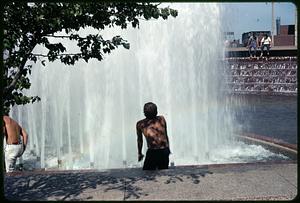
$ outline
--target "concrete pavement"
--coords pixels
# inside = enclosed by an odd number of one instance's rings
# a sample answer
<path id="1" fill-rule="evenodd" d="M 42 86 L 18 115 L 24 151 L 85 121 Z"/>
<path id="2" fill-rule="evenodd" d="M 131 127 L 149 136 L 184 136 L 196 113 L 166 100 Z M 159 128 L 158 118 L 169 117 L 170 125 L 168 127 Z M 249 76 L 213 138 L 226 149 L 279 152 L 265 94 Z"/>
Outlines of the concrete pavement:
<path id="1" fill-rule="evenodd" d="M 113 169 L 105 171 L 90 170 L 72 171 L 55 171 L 25 172 L 13 173 L 6 175 L 4 180 L 5 197 L 9 200 L 25 200 L 29 201 L 40 200 L 116 200 L 122 201 L 127 200 L 230 200 L 291 200 L 295 198 L 297 194 L 297 163 L 294 161 L 283 161 L 285 162 L 261 163 L 229 164 L 215 165 L 191 166 L 178 166 L 172 169 L 157 171 L 143 171 L 139 168 L 127 169 Z"/>

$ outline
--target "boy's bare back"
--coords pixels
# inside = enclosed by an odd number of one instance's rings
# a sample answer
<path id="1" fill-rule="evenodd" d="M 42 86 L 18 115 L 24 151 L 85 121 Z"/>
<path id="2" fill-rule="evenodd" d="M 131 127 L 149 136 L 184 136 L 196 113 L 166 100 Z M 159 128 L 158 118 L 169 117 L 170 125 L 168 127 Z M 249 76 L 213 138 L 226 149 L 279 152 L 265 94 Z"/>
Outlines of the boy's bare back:
<path id="1" fill-rule="evenodd" d="M 140 120 L 137 124 L 137 129 L 141 131 L 144 135 L 146 139 L 147 143 L 149 149 L 159 149 L 169 147 L 166 128 L 166 122 L 163 116 L 157 116 L 156 118 L 152 119 L 147 119 Z"/>
<path id="2" fill-rule="evenodd" d="M 22 132 L 21 133 L 22 128 L 20 127 L 18 123 L 9 117 L 7 116 L 3 116 L 4 123 L 5 127 L 4 131 L 6 136 L 7 136 L 7 144 L 15 144 L 19 142 L 19 139 Z"/>

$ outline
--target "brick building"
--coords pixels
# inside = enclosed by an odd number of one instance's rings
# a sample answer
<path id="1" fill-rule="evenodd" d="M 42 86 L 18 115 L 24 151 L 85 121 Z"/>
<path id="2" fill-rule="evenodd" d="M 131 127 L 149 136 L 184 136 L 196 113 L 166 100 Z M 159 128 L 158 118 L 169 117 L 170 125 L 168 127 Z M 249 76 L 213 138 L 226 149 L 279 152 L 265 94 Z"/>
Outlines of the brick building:
<path id="1" fill-rule="evenodd" d="M 295 25 L 283 25 L 277 24 L 277 35 L 274 35 L 274 41 L 273 45 L 276 46 L 294 46 L 295 44 Z M 243 33 L 242 36 L 242 43 L 244 47 L 247 46 L 249 38 L 252 34 L 252 33 L 256 33 L 255 34 L 258 39 L 259 47 L 262 37 L 266 34 L 271 37 L 271 32 L 269 31 L 248 31 L 250 32 Z"/>
<path id="2" fill-rule="evenodd" d="M 274 46 L 294 46 L 295 44 L 295 25 L 279 25 L 279 27 L 277 35 L 274 36 Z"/>

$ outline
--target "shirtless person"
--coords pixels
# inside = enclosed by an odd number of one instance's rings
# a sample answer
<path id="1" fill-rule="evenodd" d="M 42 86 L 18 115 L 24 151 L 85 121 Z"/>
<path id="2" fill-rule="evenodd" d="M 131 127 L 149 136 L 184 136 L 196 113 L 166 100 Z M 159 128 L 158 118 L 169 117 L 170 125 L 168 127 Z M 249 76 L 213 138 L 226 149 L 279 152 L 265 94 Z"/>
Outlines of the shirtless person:
<path id="1" fill-rule="evenodd" d="M 3 126 L 3 132 L 5 136 L 6 140 L 6 145 L 4 150 L 5 156 L 5 163 L 6 171 L 9 172 L 15 170 L 16 161 L 18 157 L 22 156 L 26 148 L 28 139 L 28 136 L 26 132 L 16 121 L 11 118 L 7 116 L 3 116 L 4 125 Z"/>
<path id="2" fill-rule="evenodd" d="M 144 163 L 143 170 L 155 170 L 156 168 L 161 169 L 167 169 L 169 164 L 169 156 L 170 152 L 169 147 L 169 141 L 167 133 L 167 127 L 165 119 L 163 116 L 157 116 L 157 107 L 154 103 L 150 102 L 144 105 L 144 114 L 146 118 L 137 122 L 136 126 L 137 134 L 138 156 L 138 161 L 142 160 L 144 156 L 142 153 L 143 138 L 142 135 L 143 133 L 145 137 L 147 142 L 148 149 Z"/>

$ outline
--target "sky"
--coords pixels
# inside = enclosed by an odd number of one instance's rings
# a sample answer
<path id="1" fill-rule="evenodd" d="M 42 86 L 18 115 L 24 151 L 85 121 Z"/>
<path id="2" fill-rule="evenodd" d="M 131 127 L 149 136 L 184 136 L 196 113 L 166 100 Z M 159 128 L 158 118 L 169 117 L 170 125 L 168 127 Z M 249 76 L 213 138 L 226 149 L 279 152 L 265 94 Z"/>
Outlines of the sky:
<path id="1" fill-rule="evenodd" d="M 222 3 L 224 10 L 223 9 L 224 19 L 224 31 L 229 32 L 234 32 L 234 39 L 240 39 L 240 43 L 241 41 L 242 33 L 252 31 L 272 31 L 272 2 L 266 3 Z M 295 24 L 296 12 L 296 7 L 293 3 L 289 2 L 282 2 L 278 3 L 274 3 L 274 18 L 280 17 L 281 25 Z M 276 30 L 276 22 L 275 24 L 275 32 Z"/>

